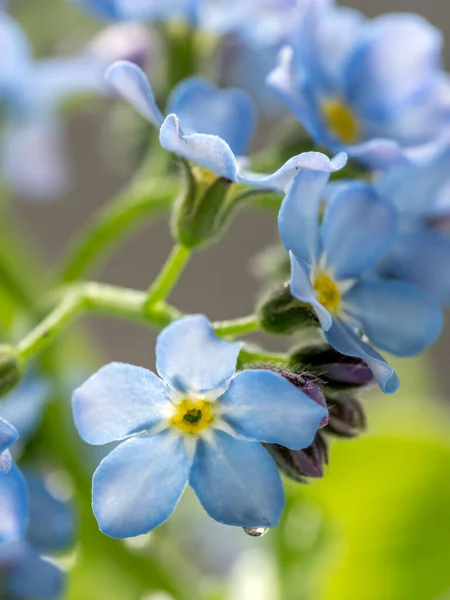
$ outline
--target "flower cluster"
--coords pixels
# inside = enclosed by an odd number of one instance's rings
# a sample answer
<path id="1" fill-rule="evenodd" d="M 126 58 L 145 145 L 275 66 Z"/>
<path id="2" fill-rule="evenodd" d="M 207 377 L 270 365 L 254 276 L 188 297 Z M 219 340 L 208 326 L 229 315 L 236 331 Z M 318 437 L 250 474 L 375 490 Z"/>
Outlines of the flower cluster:
<path id="1" fill-rule="evenodd" d="M 130 185 L 92 220 L 72 244 L 52 282 L 39 271 L 33 278 L 42 285 L 31 290 L 19 264 L 33 264 L 33 259 L 11 260 L 12 250 L 0 240 L 0 331 L 10 346 L 0 346 L 0 394 L 10 394 L 0 401 L 0 593 L 12 599 L 58 600 L 63 595 L 64 573 L 42 556 L 69 548 L 75 533 L 71 506 L 51 496 L 43 481 L 29 472 L 25 480 L 16 464 L 58 466 L 77 487 L 77 497 L 86 498 L 85 475 L 90 480 L 83 441 L 95 446 L 109 445 L 93 477 L 93 510 L 102 533 L 117 539 L 138 536 L 159 527 L 170 517 L 189 483 L 209 517 L 257 536 L 280 522 L 285 502 L 281 473 L 300 483 L 323 476 L 329 459 L 328 437 L 354 438 L 367 426 L 361 392 L 378 387 L 388 395 L 398 390 L 399 378 L 381 352 L 396 357 L 418 356 L 437 340 L 443 325 L 443 310 L 450 302 L 449 170 L 450 152 L 450 87 L 441 59 L 442 34 L 417 14 L 390 14 L 371 19 L 328 0 L 71 0 L 66 9 L 114 22 L 71 57 L 33 59 L 27 35 L 0 3 L 0 98 L 1 102 L 0 171 L 6 187 L 29 198 L 52 199 L 68 190 L 69 174 L 62 106 L 76 95 L 77 106 L 117 104 L 112 113 L 145 160 Z M 167 301 L 191 254 L 223 236 L 238 208 L 266 208 L 278 224 L 280 255 L 265 283 L 276 283 L 259 299 L 251 316 L 215 323 L 203 315 L 186 315 Z M 79 330 L 72 344 L 51 347 L 56 335 L 72 318 L 89 311 L 132 320 L 157 328 L 156 374 L 146 368 L 116 362 L 103 366 L 73 390 L 71 415 L 67 416 L 67 384 L 75 372 L 91 373 L 89 342 Z M 158 211 L 170 212 L 175 248 L 146 292 L 85 281 L 96 260 Z M 260 331 L 294 337 L 295 346 L 280 354 L 238 339 Z M 72 420 L 79 435 L 70 435 Z"/>

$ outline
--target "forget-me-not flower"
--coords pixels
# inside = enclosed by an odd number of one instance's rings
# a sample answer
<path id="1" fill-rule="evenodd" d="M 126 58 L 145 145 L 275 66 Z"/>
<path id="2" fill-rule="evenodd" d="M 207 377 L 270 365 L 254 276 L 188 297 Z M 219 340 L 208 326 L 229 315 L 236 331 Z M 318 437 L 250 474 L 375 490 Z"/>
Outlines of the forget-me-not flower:
<path id="1" fill-rule="evenodd" d="M 190 20 L 195 19 L 196 11 L 196 4 L 198 0 L 86 0 L 67 0 L 72 4 L 76 5 L 100 18 L 110 20 L 135 21 L 165 21 L 169 19 L 183 19 Z"/>
<path id="2" fill-rule="evenodd" d="M 331 8 L 323 11 L 312 2 L 291 45 L 283 49 L 278 67 L 269 75 L 268 82 L 276 88 L 316 142 L 335 151 L 345 150 L 349 155 L 366 162 L 370 166 L 383 169 L 404 156 L 413 148 L 434 141 L 449 122 L 448 100 L 449 84 L 441 62 L 442 34 L 420 16 L 413 14 L 388 14 L 369 20 L 355 10 L 344 8 Z"/>
<path id="3" fill-rule="evenodd" d="M 17 431 L 7 422 L 0 418 L 0 537 L 0 560 L 2 544 L 19 538 L 24 532 L 27 526 L 28 510 L 27 494 L 24 480 L 19 470 L 13 462 L 9 449 L 12 445 L 19 437 Z"/>
<path id="4" fill-rule="evenodd" d="M 431 294 L 441 303 L 447 306 L 450 302 L 450 236 L 447 228 L 439 226 L 440 221 L 446 221 L 450 213 L 450 150 L 448 146 L 422 165 L 404 164 L 394 167 L 376 181 L 374 185 L 381 196 L 396 207 L 399 215 L 399 234 L 395 243 L 389 254 L 383 262 L 381 268 L 389 276 L 393 276 L 413 283 Z"/>
<path id="5" fill-rule="evenodd" d="M 242 344 L 221 340 L 216 336 L 209 321 L 201 314 L 182 318 L 168 326 L 158 337 L 156 351 L 158 377 L 146 369 L 125 364 L 113 363 L 103 367 L 73 393 L 73 407 L 75 423 L 82 439 L 95 445 L 126 439 L 102 461 L 93 477 L 93 509 L 102 531 L 112 537 L 123 538 L 146 533 L 166 521 L 173 511 L 187 484 L 191 485 L 207 513 L 221 523 L 242 527 L 273 526 L 278 523 L 284 506 L 283 486 L 274 461 L 260 442 L 277 443 L 289 448 L 299 449 L 310 445 L 327 411 L 283 377 L 266 370 L 234 371 Z"/>
<path id="6" fill-rule="evenodd" d="M 35 429 L 39 424 L 45 404 L 49 398 L 51 391 L 49 383 L 44 378 L 34 373 L 25 377 L 15 389 L 3 398 L 0 399 L 0 417 L 12 424 L 19 434 L 21 440 L 26 439 Z"/>
<path id="7" fill-rule="evenodd" d="M 329 172 L 341 169 L 346 164 L 346 155 L 342 153 L 331 159 L 318 152 L 307 152 L 294 157 L 272 175 L 261 175 L 247 172 L 240 167 L 236 157 L 242 157 L 253 133 L 255 120 L 252 105 L 245 93 L 239 90 L 217 90 L 214 85 L 205 80 L 196 77 L 181 83 L 173 92 L 169 104 L 170 113 L 165 120 L 156 104 L 152 90 L 144 73 L 135 65 L 126 61 L 118 61 L 107 70 L 106 79 L 110 86 L 138 110 L 147 120 L 160 129 L 160 142 L 162 147 L 180 156 L 229 181 L 264 189 L 287 191 L 299 169 L 308 169 Z"/>
<path id="8" fill-rule="evenodd" d="M 312 306 L 329 343 L 342 354 L 359 358 L 366 361 L 384 392 L 391 393 L 398 388 L 398 379 L 384 359 L 361 337 L 360 332 L 377 347 L 398 356 L 411 356 L 419 353 L 436 339 L 442 327 L 442 315 L 439 307 L 429 295 L 412 285 L 403 281 L 383 280 L 369 275 L 394 244 L 397 233 L 397 215 L 394 207 L 380 198 L 369 184 L 355 182 L 340 186 L 327 204 L 322 222 L 320 222 L 320 206 L 328 176 L 324 174 L 303 171 L 297 177 L 282 204 L 279 215 L 279 230 L 284 245 L 291 255 L 291 293 L 299 300 Z"/>
<path id="9" fill-rule="evenodd" d="M 59 600 L 64 592 L 65 575 L 60 569 L 43 557 L 52 553 L 64 551 L 73 543 L 75 522 L 73 512 L 70 503 L 58 499 L 51 494 L 40 477 L 33 473 L 29 473 L 26 477 L 29 495 L 30 515 L 28 532 L 22 539 L 0 545 L 0 596 L 4 596 L 9 600 Z"/>

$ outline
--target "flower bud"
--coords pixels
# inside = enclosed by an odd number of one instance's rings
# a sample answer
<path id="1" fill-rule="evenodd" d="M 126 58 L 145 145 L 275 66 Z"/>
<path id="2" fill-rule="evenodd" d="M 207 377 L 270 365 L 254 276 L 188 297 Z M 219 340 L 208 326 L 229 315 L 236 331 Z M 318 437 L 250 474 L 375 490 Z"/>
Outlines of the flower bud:
<path id="1" fill-rule="evenodd" d="M 12 347 L 5 345 L 0 345 L 0 397 L 6 394 L 14 388 L 20 380 L 22 375 L 22 369 L 19 358 Z"/>
<path id="2" fill-rule="evenodd" d="M 326 441 L 321 433 L 317 433 L 312 445 L 307 448 L 297 451 L 291 450 L 279 445 L 271 444 L 264 445 L 273 457 L 280 471 L 293 480 L 302 483 L 306 483 L 306 477 L 317 478 L 321 478 L 324 474 L 324 467 L 328 462 L 328 447 Z"/>
<path id="3" fill-rule="evenodd" d="M 326 385 L 335 389 L 341 389 L 351 387 L 357 387 L 368 386 L 374 382 L 374 378 L 372 372 L 367 364 L 362 359 L 346 356 L 341 354 L 328 345 L 311 345 L 313 346 L 302 347 L 292 352 L 290 356 L 289 366 L 295 371 L 307 372 L 318 376 Z"/>
<path id="4" fill-rule="evenodd" d="M 290 285 L 287 283 L 282 286 L 271 291 L 267 297 L 261 302 L 257 308 L 257 314 L 262 328 L 269 333 L 280 334 L 290 334 L 303 329 L 317 328 L 320 326 L 316 315 L 310 305 L 302 302 L 293 297 L 290 291 Z"/>
<path id="5" fill-rule="evenodd" d="M 182 161 L 185 170 L 186 184 L 174 208 L 172 227 L 174 237 L 184 246 L 191 249 L 207 244 L 219 235 L 228 222 L 229 211 L 228 206 L 234 183 L 226 179 L 220 178 L 198 166 L 191 168 L 186 161 Z"/>
<path id="6" fill-rule="evenodd" d="M 350 438 L 358 436 L 366 427 L 366 419 L 364 411 L 360 403 L 351 393 L 344 392 L 328 398 L 329 410 L 329 420 L 325 432 L 339 437 Z"/>

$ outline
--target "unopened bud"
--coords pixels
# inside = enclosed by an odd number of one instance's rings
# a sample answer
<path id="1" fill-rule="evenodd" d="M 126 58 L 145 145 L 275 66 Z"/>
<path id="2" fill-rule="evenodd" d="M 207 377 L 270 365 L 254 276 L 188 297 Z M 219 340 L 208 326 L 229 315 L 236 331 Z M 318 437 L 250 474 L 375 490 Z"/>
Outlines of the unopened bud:
<path id="1" fill-rule="evenodd" d="M 287 283 L 282 286 L 270 292 L 268 296 L 260 303 L 257 309 L 257 314 L 262 328 L 269 333 L 280 334 L 289 334 L 304 329 L 318 328 L 320 325 L 316 315 L 310 305 L 302 302 L 293 297 L 290 291 L 290 285 Z"/>
<path id="2" fill-rule="evenodd" d="M 334 388 L 359 387 L 371 385 L 374 381 L 373 374 L 368 365 L 361 359 L 356 358 L 343 355 L 328 345 L 313 345 L 296 349 L 291 353 L 289 364 L 294 371 L 308 372 L 319 377 L 326 385 Z"/>
<path id="3" fill-rule="evenodd" d="M 324 474 L 324 467 L 328 462 L 328 447 L 326 441 L 321 433 L 317 433 L 312 445 L 305 449 L 294 451 L 279 445 L 271 444 L 264 445 L 273 457 L 280 471 L 293 480 L 302 483 L 306 483 L 306 478 L 321 478 Z"/>
<path id="4" fill-rule="evenodd" d="M 22 377 L 22 367 L 18 356 L 12 347 L 5 345 L 0 345 L 0 397 L 8 393 L 15 387 Z"/>
<path id="5" fill-rule="evenodd" d="M 364 411 L 360 403 L 351 393 L 345 392 L 335 395 L 329 399 L 328 405 L 329 409 L 329 420 L 325 432 L 339 437 L 352 438 L 358 436 L 366 427 L 366 419 Z"/>

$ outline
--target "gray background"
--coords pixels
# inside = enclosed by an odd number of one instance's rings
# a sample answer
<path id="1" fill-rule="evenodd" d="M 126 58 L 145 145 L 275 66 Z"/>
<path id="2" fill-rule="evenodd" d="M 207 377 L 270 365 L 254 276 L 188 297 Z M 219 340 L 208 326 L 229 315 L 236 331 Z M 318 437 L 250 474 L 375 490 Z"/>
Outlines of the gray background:
<path id="1" fill-rule="evenodd" d="M 194 257 L 171 299 L 179 308 L 187 312 L 204 312 L 212 318 L 230 318 L 242 316 L 252 311 L 252 305 L 258 291 L 258 282 L 248 273 L 248 259 L 268 244 L 277 240 L 276 222 L 273 216 L 261 212 L 251 213 L 243 211 L 233 223 L 226 237 L 217 244 L 208 248 Z M 49 204 L 35 205 L 21 201 L 15 204 L 18 216 L 24 221 L 26 232 L 41 245 L 49 265 L 57 261 L 62 249 L 72 234 L 86 223 L 90 214 L 105 203 L 130 176 L 106 160 L 99 150 L 105 139 L 105 129 L 108 125 L 105 115 L 90 112 L 71 120 L 69 127 L 70 146 L 77 177 L 75 187 L 65 200 Z M 172 244 L 167 224 L 164 219 L 153 223 L 120 247 L 99 274 L 97 279 L 116 284 L 145 289 L 152 280 L 168 253 Z M 96 337 L 101 340 L 106 360 L 120 360 L 145 365 L 151 364 L 153 357 L 154 334 L 151 330 L 113 319 L 99 319 L 91 320 Z M 443 29 L 446 36 L 450 40 L 450 2 L 446 0 L 411 1 L 405 0 L 356 0 L 347 3 L 363 10 L 370 16 L 387 11 L 411 11 L 420 12 L 436 25 Z M 450 373 L 447 367 L 450 338 L 450 326 L 431 352 L 433 367 L 438 374 L 445 398 L 450 391 Z M 447 65 L 450 57 L 450 42 L 446 47 Z M 272 339 L 272 347 L 277 347 L 280 341 Z"/>

